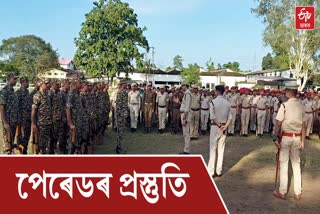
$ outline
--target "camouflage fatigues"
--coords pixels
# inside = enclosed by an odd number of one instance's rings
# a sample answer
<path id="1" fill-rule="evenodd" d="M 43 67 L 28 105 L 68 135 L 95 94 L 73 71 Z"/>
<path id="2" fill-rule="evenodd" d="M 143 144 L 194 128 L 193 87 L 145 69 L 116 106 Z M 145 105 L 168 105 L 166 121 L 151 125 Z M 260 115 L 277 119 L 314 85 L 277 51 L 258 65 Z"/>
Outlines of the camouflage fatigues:
<path id="1" fill-rule="evenodd" d="M 55 148 L 56 149 L 59 138 L 59 133 L 61 125 L 63 107 L 63 104 L 61 94 L 60 95 L 59 91 L 55 91 L 51 89 L 48 94 L 49 94 L 51 102 L 52 108 L 52 128 L 51 149 L 50 153 L 54 153 Z"/>
<path id="2" fill-rule="evenodd" d="M 2 140 L 3 138 L 2 149 L 4 154 L 10 154 L 12 150 L 12 145 L 14 142 L 16 128 L 19 118 L 18 111 L 19 113 L 18 99 L 17 95 L 15 93 L 13 88 L 7 84 L 1 91 L 0 94 L 0 105 L 4 106 L 5 117 L 10 127 L 10 139 L 7 138 L 9 135 L 4 127 L 4 124 L 2 120 L 2 131 L 3 135 Z"/>
<path id="3" fill-rule="evenodd" d="M 28 142 L 30 137 L 31 131 L 31 118 L 32 102 L 32 98 L 27 88 L 20 88 L 16 93 L 18 98 L 19 106 L 19 115 L 20 135 L 18 140 L 18 144 L 23 146 L 23 153 L 27 155 Z"/>
<path id="4" fill-rule="evenodd" d="M 105 121 L 104 116 L 105 118 L 104 100 L 104 96 L 103 94 L 104 92 L 100 90 L 99 89 L 96 93 L 97 104 L 96 108 L 97 120 L 96 118 L 97 130 L 97 143 L 100 144 L 103 142 L 102 135 L 103 128 Z"/>
<path id="5" fill-rule="evenodd" d="M 38 148 L 40 153 L 45 154 L 49 154 L 50 150 L 50 145 L 52 133 L 52 107 L 50 97 L 48 93 L 41 90 L 34 95 L 32 108 L 36 110 L 37 120 L 37 124 L 39 131 L 39 143 Z"/>
<path id="6" fill-rule="evenodd" d="M 106 92 L 103 92 L 103 123 L 102 132 L 102 136 L 104 136 L 105 131 L 109 121 L 110 105 L 110 99 L 108 91 L 104 91 Z"/>
<path id="7" fill-rule="evenodd" d="M 59 149 L 61 153 L 67 154 L 67 147 L 68 129 L 70 128 L 68 128 L 66 112 L 66 104 L 68 93 L 68 91 L 61 90 L 59 93 L 60 93 L 61 103 L 62 106 L 61 111 L 61 121 L 58 134 L 59 134 Z"/>
<path id="8" fill-rule="evenodd" d="M 70 90 L 68 94 L 67 100 L 66 103 L 66 108 L 70 110 L 73 124 L 75 126 L 76 132 L 76 136 L 75 149 L 80 150 L 83 140 L 86 135 L 87 134 L 83 132 L 84 130 L 85 123 L 83 118 L 84 112 L 79 91 L 74 90 Z"/>
<path id="9" fill-rule="evenodd" d="M 89 129 L 90 109 L 90 100 L 89 93 L 87 92 L 81 92 L 80 95 L 81 101 L 83 108 L 84 113 L 82 117 L 83 121 L 83 129 L 84 129 L 82 138 L 88 145 L 89 141 Z"/>
<path id="10" fill-rule="evenodd" d="M 120 89 L 117 94 L 116 103 L 116 109 L 117 129 L 117 153 L 126 153 L 126 149 L 124 144 L 123 141 L 124 133 L 126 125 L 126 120 L 128 116 L 128 96 L 127 92 L 123 89 Z"/>

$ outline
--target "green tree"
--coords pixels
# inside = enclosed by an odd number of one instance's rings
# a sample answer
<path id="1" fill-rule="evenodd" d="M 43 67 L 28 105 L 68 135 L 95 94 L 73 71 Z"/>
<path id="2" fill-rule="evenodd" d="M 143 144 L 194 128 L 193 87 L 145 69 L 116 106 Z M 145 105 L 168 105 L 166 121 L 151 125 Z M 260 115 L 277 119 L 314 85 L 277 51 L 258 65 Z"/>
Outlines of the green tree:
<path id="1" fill-rule="evenodd" d="M 217 66 L 218 66 L 218 69 L 223 69 L 223 67 L 219 62 Z"/>
<path id="2" fill-rule="evenodd" d="M 231 62 L 233 63 L 229 62 L 227 64 L 223 64 L 222 68 L 225 69 L 230 69 L 234 71 L 240 71 L 240 63 L 236 62 Z"/>
<path id="3" fill-rule="evenodd" d="M 272 56 L 271 53 L 268 53 L 264 58 L 263 56 L 262 63 L 262 68 L 263 70 L 267 70 L 274 69 L 274 61 Z"/>
<path id="4" fill-rule="evenodd" d="M 27 76 L 32 80 L 40 74 L 50 69 L 55 68 L 59 68 L 58 55 L 55 50 L 53 50 L 51 45 L 40 38 L 33 35 L 26 35 L 24 36 L 15 37 L 3 40 L 0 49 L 0 56 L 4 57 L 6 63 L 20 73 L 20 75 Z"/>
<path id="5" fill-rule="evenodd" d="M 181 76 L 183 80 L 189 84 L 199 84 L 200 82 L 200 75 L 199 68 L 200 68 L 196 63 L 194 64 L 189 64 L 187 68 L 184 68 L 182 72 L 181 71 Z"/>
<path id="6" fill-rule="evenodd" d="M 94 76 L 99 77 L 105 76 L 112 79 L 121 71 L 123 71 L 127 74 L 134 69 L 132 64 L 135 60 L 138 64 L 143 60 L 144 54 L 140 52 L 143 48 L 149 51 L 149 45 L 147 40 L 143 33 L 146 29 L 138 26 L 138 20 L 137 15 L 132 8 L 130 8 L 128 3 L 124 3 L 119 0 L 100 0 L 93 3 L 94 7 L 89 13 L 85 15 L 85 21 L 82 26 L 79 37 L 75 39 L 75 43 L 78 49 L 77 50 L 74 58 L 75 64 Z"/>
<path id="7" fill-rule="evenodd" d="M 266 26 L 263 36 L 265 44 L 270 46 L 275 54 L 281 56 L 277 58 L 278 62 L 283 63 L 283 58 L 286 58 L 289 63 L 289 68 L 292 69 L 297 78 L 301 84 L 299 88 L 300 90 L 304 89 L 307 82 L 312 71 L 317 69 L 315 66 L 315 58 L 320 49 L 320 19 L 316 19 L 315 30 L 311 31 L 299 30 L 295 30 L 295 19 L 294 21 L 295 6 L 300 5 L 311 5 L 315 6 L 316 12 L 316 17 L 319 17 L 320 13 L 320 0 L 257 0 L 259 3 L 257 7 L 251 10 L 259 17 L 261 17 L 263 22 Z"/>
<path id="8" fill-rule="evenodd" d="M 183 59 L 180 55 L 176 55 L 173 59 L 173 68 L 174 68 L 181 71 L 183 70 Z"/>
<path id="9" fill-rule="evenodd" d="M 215 69 L 214 64 L 214 63 L 211 58 L 206 62 L 206 65 L 207 71 L 213 71 Z"/>
<path id="10" fill-rule="evenodd" d="M 16 71 L 17 71 L 17 70 L 14 65 L 11 64 L 5 61 L 0 61 L 0 79 L 5 80 L 6 80 L 6 78 L 9 72 Z"/>

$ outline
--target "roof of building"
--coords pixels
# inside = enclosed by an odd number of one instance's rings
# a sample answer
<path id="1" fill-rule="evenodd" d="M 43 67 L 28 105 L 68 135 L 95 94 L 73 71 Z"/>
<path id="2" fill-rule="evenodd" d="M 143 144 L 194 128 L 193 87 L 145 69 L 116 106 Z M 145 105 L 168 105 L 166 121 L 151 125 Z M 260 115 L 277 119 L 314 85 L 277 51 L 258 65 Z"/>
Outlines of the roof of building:
<path id="1" fill-rule="evenodd" d="M 271 70 L 264 70 L 256 71 L 248 73 L 246 74 L 249 75 L 261 74 L 265 73 L 280 72 L 288 71 L 290 69 L 273 69 Z"/>
<path id="2" fill-rule="evenodd" d="M 201 72 L 200 75 L 203 76 L 224 76 L 241 77 L 245 77 L 246 75 L 242 73 L 233 71 L 229 69 L 220 69 L 222 70 L 217 70 L 205 72 Z"/>
<path id="3" fill-rule="evenodd" d="M 67 59 L 64 58 L 60 59 L 59 60 L 59 64 L 62 65 L 70 65 L 68 64 L 72 63 L 74 62 L 70 59 Z"/>

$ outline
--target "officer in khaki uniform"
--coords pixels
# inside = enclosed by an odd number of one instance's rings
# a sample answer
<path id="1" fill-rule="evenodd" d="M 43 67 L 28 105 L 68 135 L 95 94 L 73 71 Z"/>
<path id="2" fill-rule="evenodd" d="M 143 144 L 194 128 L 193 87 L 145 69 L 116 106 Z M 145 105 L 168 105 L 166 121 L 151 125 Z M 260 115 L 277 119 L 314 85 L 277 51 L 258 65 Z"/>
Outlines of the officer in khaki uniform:
<path id="1" fill-rule="evenodd" d="M 313 119 L 313 114 L 316 109 L 316 108 L 315 104 L 311 98 L 311 94 L 309 92 L 307 95 L 307 98 L 302 101 L 302 105 L 304 106 L 305 113 L 306 131 L 306 136 L 308 140 L 309 138 L 309 136 L 311 132 L 312 123 Z"/>
<path id="2" fill-rule="evenodd" d="M 234 134 L 235 128 L 236 117 L 239 110 L 238 108 L 239 102 L 239 94 L 236 93 L 237 88 L 235 87 L 231 87 L 231 94 L 228 100 L 231 104 L 231 109 L 232 121 L 228 129 L 228 133 L 232 135 Z"/>
<path id="3" fill-rule="evenodd" d="M 252 98 L 252 97 L 253 96 L 249 95 L 250 89 L 245 89 L 245 94 L 242 95 L 240 99 L 241 117 L 241 135 L 246 136 L 248 136 L 248 131 L 250 116 L 250 110 L 251 106 L 250 105 Z"/>
<path id="4" fill-rule="evenodd" d="M 226 136 L 226 130 L 230 123 L 232 119 L 231 110 L 231 105 L 229 101 L 228 101 L 222 96 L 224 92 L 224 87 L 219 85 L 216 88 L 216 93 L 217 97 L 210 103 L 210 118 L 211 122 L 210 139 L 210 147 L 208 167 L 209 175 L 214 176 L 216 172 L 216 174 L 219 178 L 222 174 L 222 169 L 224 152 Z M 216 161 L 216 155 L 217 157 L 217 164 Z"/>
<path id="5" fill-rule="evenodd" d="M 306 132 L 306 125 L 304 121 L 305 115 L 305 111 L 303 105 L 298 101 L 296 97 L 298 86 L 296 85 L 286 85 L 286 96 L 289 100 L 281 105 L 276 118 L 277 122 L 275 131 L 276 135 L 273 140 L 278 148 L 280 148 L 280 154 L 279 158 L 280 162 L 280 183 L 279 190 L 273 192 L 274 196 L 281 199 L 285 199 L 288 188 L 288 163 L 290 158 L 292 168 L 294 181 L 294 185 L 295 199 L 300 200 L 302 195 L 301 180 L 300 155 L 301 150 L 304 149 L 305 140 Z M 280 145 L 276 141 L 279 136 L 283 137 Z"/>
<path id="6" fill-rule="evenodd" d="M 279 108 L 280 103 L 278 97 L 276 97 L 280 95 L 276 94 L 278 95 L 274 97 L 272 102 L 273 104 L 273 113 L 272 117 L 273 127 L 272 134 L 274 137 L 275 133 L 275 129 L 276 123 L 277 123 L 276 118 Z"/>
<path id="7" fill-rule="evenodd" d="M 144 113 L 145 125 L 145 129 L 148 134 L 151 130 L 152 122 L 152 115 L 155 110 L 155 103 L 156 95 L 152 90 L 152 85 L 150 84 L 149 83 L 143 97 L 143 106 L 142 108 Z"/>
<path id="8" fill-rule="evenodd" d="M 198 138 L 199 123 L 200 115 L 200 100 L 201 96 L 200 94 L 197 86 L 193 85 L 192 87 L 192 91 L 191 112 L 191 117 L 190 134 L 191 138 Z"/>
<path id="9" fill-rule="evenodd" d="M 208 95 L 208 91 L 204 90 L 202 95 L 201 98 L 200 104 L 201 108 L 201 130 L 203 135 L 205 135 L 207 132 L 208 127 L 209 111 L 209 107 L 210 97 Z"/>
<path id="10" fill-rule="evenodd" d="M 190 146 L 191 142 L 190 141 L 190 131 L 191 113 L 190 115 L 191 107 L 191 93 L 188 88 L 188 85 L 186 84 L 182 84 L 181 87 L 184 94 L 182 100 L 180 110 L 182 127 L 183 129 L 184 143 L 185 141 L 184 151 L 181 153 L 179 154 L 190 154 L 191 151 Z"/>
<path id="11" fill-rule="evenodd" d="M 254 89 L 252 93 L 252 98 L 250 104 L 251 108 L 250 117 L 250 131 L 254 131 L 255 132 L 257 127 L 256 126 L 257 121 L 255 120 L 257 120 L 256 113 L 257 111 L 256 106 L 258 98 L 257 93 L 256 89 L 255 91 Z"/>
<path id="12" fill-rule="evenodd" d="M 137 90 L 137 84 L 135 83 L 132 84 L 132 89 L 128 94 L 128 104 L 130 113 L 131 131 L 131 132 L 135 132 L 137 128 L 138 118 L 140 110 L 141 104 L 141 99 L 139 90 Z"/>
<path id="13" fill-rule="evenodd" d="M 168 100 L 169 102 L 168 94 L 165 90 L 164 86 L 162 86 L 160 87 L 160 91 L 157 95 L 156 99 L 157 109 L 157 113 L 159 121 L 159 125 L 158 130 L 159 128 L 159 133 L 163 133 L 165 129 L 165 122 L 167 114 L 168 108 Z"/>
<path id="14" fill-rule="evenodd" d="M 266 105 L 266 112 L 265 121 L 264 132 L 267 132 L 267 134 L 270 130 L 271 112 L 272 110 L 272 101 L 271 103 L 272 97 L 270 95 L 270 89 L 267 89 L 265 92 L 265 96 L 267 100 Z"/>
<path id="15" fill-rule="evenodd" d="M 257 110 L 257 128 L 256 133 L 261 137 L 262 137 L 264 130 L 265 123 L 266 117 L 267 103 L 267 99 L 264 94 L 264 90 L 262 89 L 259 91 L 260 95 L 257 100 L 256 108 Z"/>

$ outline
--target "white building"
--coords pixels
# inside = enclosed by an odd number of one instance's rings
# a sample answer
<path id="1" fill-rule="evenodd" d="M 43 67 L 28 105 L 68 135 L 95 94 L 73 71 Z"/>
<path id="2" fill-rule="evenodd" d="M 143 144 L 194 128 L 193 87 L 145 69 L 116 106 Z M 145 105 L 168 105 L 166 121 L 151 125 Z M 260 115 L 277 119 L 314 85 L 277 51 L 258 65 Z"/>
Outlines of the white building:
<path id="1" fill-rule="evenodd" d="M 206 72 L 202 72 L 200 75 L 202 86 L 203 87 L 210 90 L 214 88 L 214 86 L 219 85 L 223 85 L 228 86 L 230 87 L 235 86 L 242 82 L 246 82 L 246 75 L 239 72 L 232 71 L 231 69 L 223 69 L 221 70 L 217 70 Z"/>
<path id="2" fill-rule="evenodd" d="M 296 76 L 295 76 L 293 71 L 288 69 L 286 70 L 266 70 L 251 72 L 247 74 L 247 83 L 250 83 L 260 85 L 265 85 L 267 89 L 271 87 L 269 86 L 275 86 L 281 88 L 281 86 L 284 86 L 286 82 L 291 81 L 296 81 Z"/>
<path id="3" fill-rule="evenodd" d="M 74 70 L 76 69 L 74 64 L 72 60 L 68 59 L 65 59 L 63 58 L 59 60 L 59 62 L 60 66 L 64 69 Z"/>
<path id="4" fill-rule="evenodd" d="M 39 77 L 43 78 L 54 79 L 61 79 L 59 80 L 70 78 L 76 78 L 74 77 L 82 78 L 84 77 L 84 73 L 80 71 L 75 70 L 63 69 L 52 69 L 39 75 Z"/>

